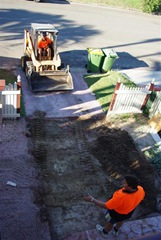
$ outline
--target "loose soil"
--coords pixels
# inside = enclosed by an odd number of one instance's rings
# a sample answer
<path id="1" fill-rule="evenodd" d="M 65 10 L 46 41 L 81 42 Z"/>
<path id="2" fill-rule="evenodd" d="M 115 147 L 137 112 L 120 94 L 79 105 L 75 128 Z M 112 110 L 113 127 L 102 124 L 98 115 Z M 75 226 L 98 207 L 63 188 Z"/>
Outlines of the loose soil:
<path id="1" fill-rule="evenodd" d="M 5 120 L 0 127 L 1 175 L 1 214 L 0 223 L 2 236 L 4 240 L 18 239 L 33 240 L 47 239 L 58 240 L 65 239 L 73 233 L 95 228 L 96 223 L 105 223 L 103 215 L 103 211 L 92 204 L 84 202 L 81 198 L 89 193 L 99 199 L 104 201 L 108 199 L 116 189 L 120 188 L 122 179 L 125 174 L 130 173 L 134 174 L 140 178 L 141 184 L 145 189 L 146 193 L 145 199 L 135 212 L 132 219 L 137 219 L 159 214 L 157 203 L 157 198 L 160 191 L 160 184 L 156 188 L 157 176 L 157 172 L 154 168 L 144 157 L 140 150 L 137 146 L 138 142 L 133 140 L 141 129 L 145 134 L 146 119 L 140 114 L 139 120 L 133 117 L 123 121 L 118 119 L 112 120 L 105 117 L 85 118 L 86 117 L 70 118 L 57 118 L 51 119 L 47 118 L 43 112 L 36 112 L 33 116 L 16 120 Z M 143 137 L 139 146 L 147 145 L 147 139 L 151 145 L 152 138 L 147 138 Z M 15 188 L 6 182 L 11 181 L 16 184 Z"/>
<path id="2" fill-rule="evenodd" d="M 157 195 L 159 190 L 155 188 L 156 172 L 153 166 L 148 163 L 141 152 L 136 146 L 131 136 L 124 130 L 118 127 L 120 123 L 111 124 L 105 117 L 95 118 L 89 119 L 81 117 L 77 118 L 69 118 L 49 119 L 45 118 L 45 114 L 41 112 L 36 112 L 33 118 L 28 121 L 33 144 L 30 149 L 39 167 L 40 171 L 39 179 L 42 187 L 37 189 L 35 197 L 36 197 L 35 203 L 44 205 L 47 209 L 42 212 L 42 218 L 49 221 L 52 239 L 64 239 L 72 233 L 86 230 L 94 228 L 97 222 L 104 223 L 103 213 L 101 209 L 97 209 L 94 205 L 83 202 L 82 197 L 88 194 L 88 193 L 99 199 L 104 201 L 109 198 L 116 189 L 120 188 L 124 174 L 134 174 L 141 179 L 141 185 L 145 188 L 146 194 L 145 199 L 135 212 L 132 219 L 143 218 L 153 213 L 157 213 Z"/>
<path id="3" fill-rule="evenodd" d="M 1 179 L 1 214 L 0 223 L 2 236 L 4 240 L 15 240 L 19 239 L 32 240 L 48 239 L 57 240 L 65 240 L 70 234 L 95 228 L 96 223 L 105 223 L 103 215 L 103 211 L 92 204 L 84 202 L 81 198 L 89 193 L 99 199 L 104 201 L 111 197 L 114 191 L 121 187 L 122 180 L 124 175 L 130 173 L 134 174 L 140 178 L 141 184 L 145 189 L 146 193 L 145 199 L 136 210 L 132 219 L 138 219 L 159 214 L 161 207 L 158 209 L 161 191 L 161 186 L 157 171 L 145 158 L 141 151 L 147 147 L 151 147 L 154 143 L 147 126 L 147 119 L 141 114 L 136 117 L 132 115 L 126 119 L 108 118 L 102 115 L 100 117 L 48 118 L 44 112 L 36 112 L 32 116 L 18 120 L 6 120 L 0 125 Z M 16 187 L 8 185 L 7 180 L 16 183 Z"/>

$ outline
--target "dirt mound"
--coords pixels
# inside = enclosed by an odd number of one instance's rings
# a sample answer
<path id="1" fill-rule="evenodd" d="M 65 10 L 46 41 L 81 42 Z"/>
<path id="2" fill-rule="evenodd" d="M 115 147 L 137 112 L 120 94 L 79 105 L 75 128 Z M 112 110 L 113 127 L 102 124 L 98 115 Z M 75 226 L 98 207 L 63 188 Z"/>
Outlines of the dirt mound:
<path id="1" fill-rule="evenodd" d="M 150 211 L 156 211 L 156 192 L 154 187 L 155 183 L 155 171 L 152 165 L 150 165 L 140 152 L 136 148 L 133 140 L 129 134 L 126 131 L 118 129 L 109 129 L 108 127 L 100 130 L 95 143 L 91 148 L 91 152 L 98 160 L 100 162 L 105 173 L 111 178 L 111 177 L 118 181 L 118 187 L 124 175 L 129 174 L 133 174 L 137 176 L 140 180 L 141 184 L 144 188 L 146 192 L 146 197 L 142 205 Z"/>

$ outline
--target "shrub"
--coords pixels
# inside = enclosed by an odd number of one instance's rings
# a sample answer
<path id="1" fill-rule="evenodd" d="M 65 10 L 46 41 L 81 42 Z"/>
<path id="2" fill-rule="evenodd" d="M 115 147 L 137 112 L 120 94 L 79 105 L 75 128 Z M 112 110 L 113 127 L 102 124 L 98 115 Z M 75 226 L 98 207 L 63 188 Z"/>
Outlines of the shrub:
<path id="1" fill-rule="evenodd" d="M 157 92 L 153 91 L 151 93 L 151 95 L 150 95 L 145 107 L 144 106 L 143 113 L 148 116 L 149 116 L 149 111 L 152 105 L 152 104 L 154 101 L 156 97 L 156 93 Z"/>
<path id="2" fill-rule="evenodd" d="M 143 11 L 149 13 L 160 13 L 161 11 L 161 0 L 144 0 L 143 3 Z"/>

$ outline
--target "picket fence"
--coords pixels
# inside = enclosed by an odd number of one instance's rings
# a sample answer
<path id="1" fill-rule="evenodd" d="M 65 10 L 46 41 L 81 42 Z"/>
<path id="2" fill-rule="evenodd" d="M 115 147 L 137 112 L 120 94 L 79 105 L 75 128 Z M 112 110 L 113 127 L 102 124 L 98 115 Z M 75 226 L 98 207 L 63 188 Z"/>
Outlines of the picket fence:
<path id="1" fill-rule="evenodd" d="M 7 85 L 4 84 L 3 87 L 1 84 L 0 97 L 0 120 L 2 120 L 2 118 L 15 118 L 20 117 L 20 106 L 21 88 L 20 90 L 21 84 L 21 80 L 19 75 L 17 78 L 17 82 L 16 82 L 13 84 L 10 83 Z M 0 80 L 0 82 L 4 83 L 5 80 Z"/>
<path id="2" fill-rule="evenodd" d="M 110 104 L 109 109 L 107 114 L 120 113 L 141 113 L 147 102 L 152 90 L 153 90 L 154 84 L 152 81 L 149 85 L 150 86 L 142 87 L 128 87 L 118 81 L 116 85 L 112 100 Z"/>

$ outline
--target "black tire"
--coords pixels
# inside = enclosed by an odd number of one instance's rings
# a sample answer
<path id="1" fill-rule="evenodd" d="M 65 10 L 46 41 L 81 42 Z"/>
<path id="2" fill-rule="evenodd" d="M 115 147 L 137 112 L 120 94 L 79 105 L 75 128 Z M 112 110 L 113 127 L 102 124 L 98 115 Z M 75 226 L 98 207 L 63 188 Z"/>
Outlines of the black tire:
<path id="1" fill-rule="evenodd" d="M 36 2 L 40 2 L 42 0 L 33 0 Z"/>
<path id="2" fill-rule="evenodd" d="M 25 73 L 26 77 L 30 80 L 32 75 L 32 73 L 28 67 L 26 65 L 25 69 Z"/>
<path id="3" fill-rule="evenodd" d="M 23 70 L 24 72 L 26 68 L 26 61 L 30 60 L 29 59 L 27 55 L 25 55 L 21 57 L 21 66 Z"/>
<path id="4" fill-rule="evenodd" d="M 58 70 L 64 69 L 64 67 L 65 67 L 63 62 L 61 62 L 61 66 L 58 67 Z"/>

